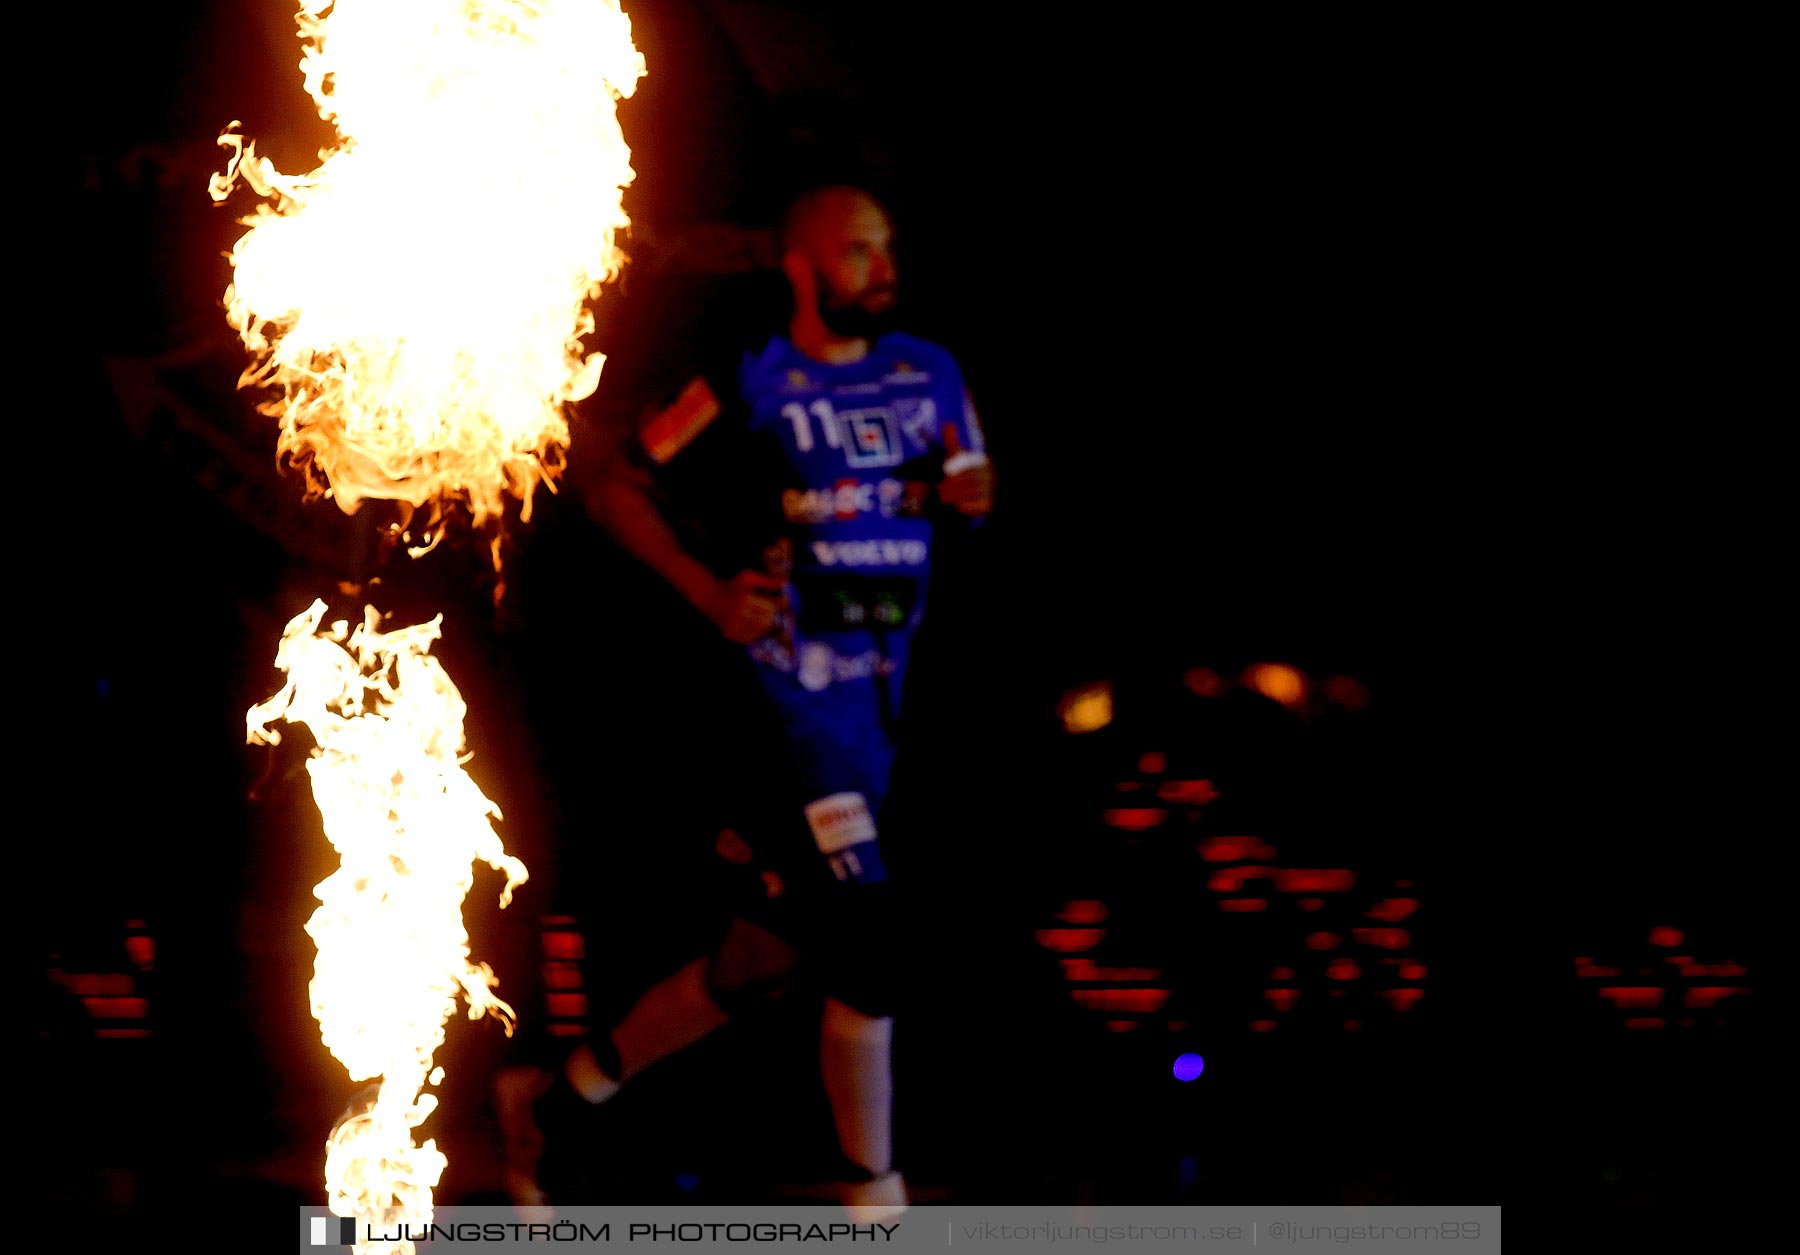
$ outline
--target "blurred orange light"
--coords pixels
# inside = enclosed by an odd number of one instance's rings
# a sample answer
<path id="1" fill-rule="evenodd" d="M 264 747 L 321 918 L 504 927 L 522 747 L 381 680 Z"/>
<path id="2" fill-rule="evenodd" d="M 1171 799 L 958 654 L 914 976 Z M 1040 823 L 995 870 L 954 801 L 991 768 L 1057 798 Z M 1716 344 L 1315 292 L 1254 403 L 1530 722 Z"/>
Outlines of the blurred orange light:
<path id="1" fill-rule="evenodd" d="M 1066 731 L 1072 734 L 1084 734 L 1106 728 L 1113 720 L 1113 696 L 1110 682 L 1101 681 L 1071 690 L 1062 697 L 1058 706 L 1058 713 Z"/>
<path id="2" fill-rule="evenodd" d="M 1258 663 L 1246 668 L 1240 679 L 1246 686 L 1289 708 L 1296 708 L 1304 704 L 1307 691 L 1307 681 L 1301 672 L 1289 665 L 1277 663 Z"/>

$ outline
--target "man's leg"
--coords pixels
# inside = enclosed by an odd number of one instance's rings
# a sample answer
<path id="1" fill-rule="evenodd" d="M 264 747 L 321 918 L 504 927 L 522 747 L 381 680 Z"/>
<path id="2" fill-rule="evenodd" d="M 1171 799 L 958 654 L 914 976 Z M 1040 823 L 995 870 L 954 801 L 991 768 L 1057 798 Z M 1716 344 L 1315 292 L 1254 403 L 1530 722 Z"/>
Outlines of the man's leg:
<path id="1" fill-rule="evenodd" d="M 892 1104 L 891 1062 L 892 1016 L 871 1017 L 836 999 L 827 997 L 822 1020 L 820 1060 L 825 1089 L 832 1108 L 839 1144 L 848 1159 L 875 1177 L 892 1170 L 891 1118 Z"/>
<path id="2" fill-rule="evenodd" d="M 693 960 L 647 990 L 598 1047 L 585 1043 L 574 1050 L 564 1065 L 563 1075 L 573 1088 L 592 1105 L 610 1098 L 626 1080 L 705 1036 L 730 1019 L 711 992 L 709 973 L 715 961 L 708 956 Z"/>
<path id="3" fill-rule="evenodd" d="M 792 946 L 758 925 L 738 916 L 715 955 L 695 959 L 648 989 L 607 1035 L 573 1049 L 558 1074 L 526 1067 L 504 1069 L 494 1080 L 496 1109 L 503 1135 L 508 1192 L 519 1206 L 542 1206 L 547 1200 L 536 1178 L 544 1143 L 534 1110 L 539 1101 L 556 1099 L 562 1083 L 592 1105 L 611 1098 L 626 1080 L 709 1034 L 737 1013 L 783 993 L 798 956 Z"/>
<path id="4" fill-rule="evenodd" d="M 869 1222 L 896 1216 L 907 1207 L 903 1178 L 893 1170 L 892 1115 L 893 1103 L 892 1044 L 897 944 L 890 886 L 883 884 L 839 889 L 835 945 L 826 965 L 827 996 L 821 1022 L 820 1051 L 821 1072 L 842 1154 L 864 1177 L 845 1184 L 841 1197 L 854 1220 Z"/>

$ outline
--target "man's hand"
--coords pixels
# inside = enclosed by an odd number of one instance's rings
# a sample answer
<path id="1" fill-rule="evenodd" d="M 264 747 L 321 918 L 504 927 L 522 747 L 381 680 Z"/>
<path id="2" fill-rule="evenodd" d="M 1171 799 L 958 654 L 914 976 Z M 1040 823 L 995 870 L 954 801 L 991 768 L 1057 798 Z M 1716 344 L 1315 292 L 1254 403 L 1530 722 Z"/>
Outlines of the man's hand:
<path id="1" fill-rule="evenodd" d="M 775 626 L 776 615 L 788 605 L 781 580 L 762 572 L 747 569 L 728 580 L 717 581 L 701 608 L 728 640 L 747 645 L 768 634 Z"/>
<path id="2" fill-rule="evenodd" d="M 950 471 L 940 483 L 939 492 L 944 502 L 969 517 L 983 517 L 993 509 L 994 471 L 984 454 L 963 452 L 956 426 L 947 423 L 944 428 L 944 437 L 947 454 L 946 467 Z"/>

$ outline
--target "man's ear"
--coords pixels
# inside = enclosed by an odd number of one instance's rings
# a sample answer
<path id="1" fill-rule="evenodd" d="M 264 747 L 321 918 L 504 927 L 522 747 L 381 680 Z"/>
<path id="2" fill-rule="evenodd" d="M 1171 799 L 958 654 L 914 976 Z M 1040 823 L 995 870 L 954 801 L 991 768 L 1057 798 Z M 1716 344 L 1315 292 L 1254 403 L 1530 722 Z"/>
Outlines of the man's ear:
<path id="1" fill-rule="evenodd" d="M 781 257 L 781 266 L 792 287 L 798 308 L 811 308 L 816 300 L 816 285 L 814 273 L 804 254 L 796 250 L 789 250 Z"/>

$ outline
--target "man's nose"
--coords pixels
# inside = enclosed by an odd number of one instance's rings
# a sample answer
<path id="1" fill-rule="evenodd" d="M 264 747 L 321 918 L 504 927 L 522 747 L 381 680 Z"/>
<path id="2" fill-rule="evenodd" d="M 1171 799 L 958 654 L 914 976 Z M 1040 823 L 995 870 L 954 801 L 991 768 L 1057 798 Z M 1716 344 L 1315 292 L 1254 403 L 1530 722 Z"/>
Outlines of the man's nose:
<path id="1" fill-rule="evenodd" d="M 871 286 L 893 286 L 897 276 L 895 265 L 891 256 L 885 253 L 877 252 L 872 257 L 870 278 Z"/>

